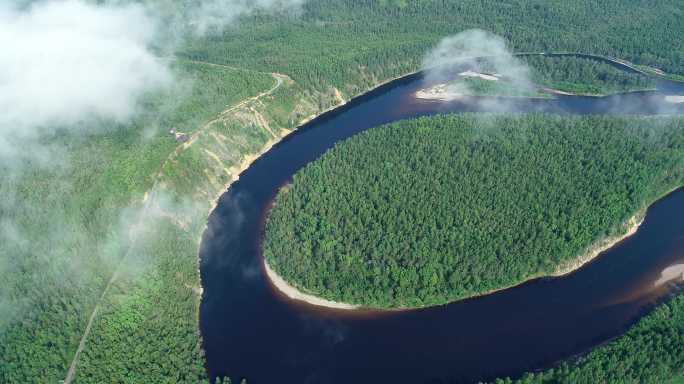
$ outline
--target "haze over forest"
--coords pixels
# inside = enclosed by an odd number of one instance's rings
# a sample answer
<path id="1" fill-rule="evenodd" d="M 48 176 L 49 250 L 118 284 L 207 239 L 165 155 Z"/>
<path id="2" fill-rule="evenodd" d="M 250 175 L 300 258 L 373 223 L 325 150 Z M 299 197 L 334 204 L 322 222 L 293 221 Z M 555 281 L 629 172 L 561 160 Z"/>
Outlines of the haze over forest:
<path id="1" fill-rule="evenodd" d="M 0 279 L 0 383 L 50 382 L 81 383 L 126 382 L 191 383 L 249 379 L 257 364 L 234 367 L 235 359 L 208 351 L 207 328 L 219 335 L 231 319 L 201 320 L 201 312 L 233 297 L 205 285 L 207 276 L 230 272 L 240 262 L 229 252 L 201 253 L 218 234 L 249 243 L 243 233 L 224 233 L 227 227 L 250 222 L 255 196 L 219 199 L 260 158 L 313 119 L 349 101 L 395 79 L 421 72 L 375 92 L 382 96 L 414 86 L 392 113 L 350 117 L 349 124 L 382 120 L 383 124 L 342 142 L 292 175 L 294 183 L 280 195 L 263 233 L 265 258 L 288 285 L 312 296 L 368 307 L 425 307 L 498 290 L 563 268 L 608 238 L 627 233 L 627 223 L 668 192 L 681 187 L 684 168 L 681 115 L 684 97 L 684 8 L 679 0 L 538 1 L 264 0 L 9 0 L 0 3 Z M 683 305 L 675 280 L 668 280 L 667 290 L 620 330 L 621 337 L 553 366 L 518 367 L 509 380 L 536 382 L 668 382 L 682 377 Z M 550 109 L 526 107 L 557 103 L 580 115 L 594 108 L 603 115 L 629 113 L 625 116 L 570 117 Z M 429 105 L 443 105 L 437 116 L 397 121 L 397 116 Z M 246 281 L 270 282 L 259 267 L 243 271 Z M 321 366 L 327 381 L 340 380 L 333 368 Z M 220 207 L 233 204 L 237 213 L 223 218 Z M 409 209 L 430 202 L 431 212 Z M 254 340 L 254 349 L 269 346 L 265 340 Z M 227 349 L 250 348 L 225 342 Z M 496 382 L 498 373 L 481 378 Z"/>

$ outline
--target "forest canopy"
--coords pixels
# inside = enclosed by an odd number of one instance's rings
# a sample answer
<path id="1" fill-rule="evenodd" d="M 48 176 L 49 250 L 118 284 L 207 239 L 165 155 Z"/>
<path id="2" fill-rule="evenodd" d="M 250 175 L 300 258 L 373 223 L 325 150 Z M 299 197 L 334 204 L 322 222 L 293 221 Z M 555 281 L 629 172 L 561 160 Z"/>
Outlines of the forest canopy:
<path id="1" fill-rule="evenodd" d="M 562 265 L 576 258 L 601 238 L 626 231 L 622 224 L 672 187 L 681 185 L 684 170 L 684 121 L 677 119 L 586 117 L 479 115 L 466 114 L 417 119 L 374 128 L 341 143 L 296 174 L 291 185 L 280 191 L 266 226 L 263 254 L 275 270 L 296 287 L 332 300 L 378 307 L 406 307 L 439 304 L 514 285 L 533 277 L 553 273 Z"/>
<path id="2" fill-rule="evenodd" d="M 588 52 L 621 58 L 670 73 L 684 74 L 684 25 L 681 21 L 681 0 L 575 0 L 456 0 L 300 0 L 301 8 L 288 13 L 251 12 L 225 20 L 204 33 L 180 38 L 176 20 L 191 23 L 195 11 L 210 0 L 141 0 L 119 1 L 85 0 L 88 4 L 143 3 L 164 10 L 159 25 L 170 27 L 172 34 L 150 42 L 178 81 L 168 90 L 142 97 L 139 114 L 129 122 L 96 121 L 79 123 L 81 128 L 41 138 L 45 146 L 65 155 L 55 168 L 28 163 L 18 172 L 5 162 L 1 163 L 0 197 L 0 277 L 4 282 L 0 295 L 0 383 L 57 382 L 65 378 L 91 314 L 100 306 L 78 366 L 76 383 L 127 382 L 201 382 L 206 374 L 199 333 L 197 248 L 209 209 L 207 202 L 218 196 L 243 160 L 258 153 L 270 139 L 280 138 L 280 129 L 293 129 L 303 120 L 387 80 L 419 69 L 425 53 L 446 36 L 477 27 L 505 38 L 513 52 L 539 51 Z M 165 186 L 175 198 L 193 203 L 192 213 L 182 210 L 183 221 L 168 223 L 174 216 L 155 217 L 148 224 L 150 240 L 129 248 L 128 211 L 138 211 L 155 185 Z M 599 84 L 588 78 L 604 71 L 600 68 L 588 72 L 562 62 L 544 79 L 564 89 L 559 82 L 628 88 L 642 85 L 616 75 Z M 369 291 L 368 298 L 399 301 L 400 295 L 419 297 L 410 290 L 420 289 L 420 276 L 389 298 Z M 443 291 L 425 289 L 420 303 L 445 299 L 462 291 L 438 285 Z M 120 264 L 127 270 L 137 270 L 140 264 L 129 260 L 145 260 L 145 271 L 120 277 L 108 292 L 105 288 Z M 284 85 L 257 102 L 243 103 L 279 84 L 271 72 L 283 73 Z M 44 2 L 12 0 L 27 10 L 31 4 L 63 5 L 76 2 Z M 196 138 L 191 146 L 178 142 L 171 129 Z M 54 56 L 40 54 L 42 66 L 53 68 Z M 40 45 L 14 43 L 15 48 L 35 52 Z M 666 152 L 660 155 L 668 160 L 681 144 L 681 139 Z M 612 197 L 617 200 L 630 194 L 622 190 Z M 639 158 L 641 169 L 654 165 Z M 10 127 L 8 138 L 14 137 L 18 127 Z M 414 268 L 409 258 L 401 268 Z M 647 193 L 637 188 L 635 199 Z M 72 83 L 82 83 L 82 73 Z M 360 287 L 371 283 L 359 279 Z M 36 106 L 43 97 L 36 93 Z M 637 179 L 645 185 L 652 179 Z M 8 58 L 15 56 L 7 46 Z M 232 7 L 219 10 L 234 13 Z M 617 218 L 623 211 L 610 213 Z"/>

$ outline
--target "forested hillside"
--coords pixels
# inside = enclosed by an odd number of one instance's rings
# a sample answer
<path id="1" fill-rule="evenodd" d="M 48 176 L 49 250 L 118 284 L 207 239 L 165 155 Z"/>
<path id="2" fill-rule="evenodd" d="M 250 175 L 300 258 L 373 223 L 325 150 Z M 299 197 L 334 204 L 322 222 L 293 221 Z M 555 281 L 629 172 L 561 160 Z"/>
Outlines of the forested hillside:
<path id="1" fill-rule="evenodd" d="M 681 3 L 674 0 L 638 1 L 626 3 L 620 0 L 600 1 L 588 0 L 570 1 L 516 0 L 504 2 L 493 0 L 446 1 L 442 0 L 398 1 L 390 0 L 318 0 L 305 2 L 300 16 L 275 16 L 262 15 L 244 19 L 238 28 L 228 29 L 218 36 L 191 42 L 178 53 L 183 56 L 265 70 L 277 70 L 286 73 L 303 85 L 320 89 L 336 86 L 346 95 L 352 95 L 383 80 L 417 70 L 426 51 L 444 37 L 472 28 L 480 28 L 504 37 L 514 52 L 565 51 L 604 54 L 659 68 L 667 72 L 684 73 L 684 42 L 678 37 L 684 34 Z"/>
<path id="2" fill-rule="evenodd" d="M 541 115 L 519 117 L 454 115 L 402 122 L 364 132 L 340 144 L 295 175 L 292 185 L 279 194 L 265 230 L 264 255 L 273 268 L 295 286 L 330 300 L 376 307 L 407 307 L 440 304 L 514 285 L 536 276 L 551 274 L 577 257 L 599 239 L 626 231 L 622 224 L 661 195 L 684 182 L 684 120 L 626 119 L 599 117 L 564 118 Z"/>

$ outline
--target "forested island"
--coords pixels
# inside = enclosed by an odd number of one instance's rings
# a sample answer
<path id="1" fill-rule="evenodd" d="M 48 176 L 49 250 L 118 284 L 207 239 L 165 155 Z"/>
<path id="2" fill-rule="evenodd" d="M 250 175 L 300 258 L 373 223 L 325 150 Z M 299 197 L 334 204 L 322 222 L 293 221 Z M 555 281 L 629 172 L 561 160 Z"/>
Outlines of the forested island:
<path id="1" fill-rule="evenodd" d="M 454 115 L 401 122 L 368 131 L 337 145 L 317 161 L 305 167 L 277 197 L 265 230 L 264 255 L 273 268 L 293 285 L 333 301 L 385 308 L 437 305 L 515 285 L 534 277 L 553 274 L 566 269 L 601 239 L 627 232 L 626 223 L 661 195 L 682 184 L 684 173 L 684 122 L 680 119 L 585 117 L 567 118 L 535 114 L 526 116 Z"/>

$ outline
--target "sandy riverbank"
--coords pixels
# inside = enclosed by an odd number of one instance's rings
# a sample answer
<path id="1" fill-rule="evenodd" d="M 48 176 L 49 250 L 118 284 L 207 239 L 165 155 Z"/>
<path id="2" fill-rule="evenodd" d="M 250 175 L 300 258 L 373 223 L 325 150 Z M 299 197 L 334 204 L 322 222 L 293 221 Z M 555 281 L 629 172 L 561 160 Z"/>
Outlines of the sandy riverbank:
<path id="1" fill-rule="evenodd" d="M 442 83 L 420 90 L 415 93 L 415 97 L 419 99 L 446 101 L 452 101 L 466 96 L 465 94 L 456 91 L 456 87 L 453 86 L 448 83 Z M 471 71 L 466 71 L 458 74 L 457 78 L 455 80 L 467 78 L 477 78 L 482 80 L 494 82 L 500 80 L 501 74 L 490 74 Z"/>
<path id="2" fill-rule="evenodd" d="M 572 96 L 577 96 L 577 94 L 575 93 L 560 90 L 552 88 L 543 87 L 539 87 L 539 91 L 555 95 Z"/>
<path id="3" fill-rule="evenodd" d="M 599 241 L 592 246 L 581 256 L 569 262 L 558 267 L 558 269 L 550 275 L 556 277 L 566 275 L 580 268 L 586 264 L 592 261 L 602 253 L 613 247 L 622 241 L 630 237 L 636 233 L 643 222 L 644 218 L 644 213 L 640 212 L 628 220 L 624 225 L 627 229 L 625 233 L 605 238 Z"/>
<path id="4" fill-rule="evenodd" d="M 302 301 L 312 305 L 331 308 L 349 310 L 359 309 L 360 306 L 351 304 L 332 301 L 308 294 L 302 292 L 288 283 L 274 271 L 271 268 L 265 259 L 264 259 L 263 263 L 266 274 L 271 282 L 277 290 L 293 300 Z"/>
<path id="5" fill-rule="evenodd" d="M 677 264 L 666 268 L 662 271 L 659 279 L 654 283 L 654 287 L 658 287 L 666 283 L 673 281 L 684 281 L 684 264 Z"/>
<path id="6" fill-rule="evenodd" d="M 267 152 L 276 144 L 286 136 L 294 131 L 289 130 L 284 132 L 278 137 L 274 137 L 267 141 L 261 149 L 257 152 L 246 155 L 240 163 L 229 169 L 231 175 L 231 179 L 225 183 L 219 194 L 209 201 L 210 207 L 208 215 L 210 215 L 217 207 L 220 201 L 220 199 L 226 191 L 235 181 L 239 180 L 239 175 L 247 169 L 258 158 Z M 203 234 L 207 231 L 209 222 L 207 221 L 199 235 L 198 244 L 201 246 Z M 192 288 L 201 298 L 205 290 L 200 281 L 199 288 Z M 200 259 L 198 256 L 197 261 L 197 266 L 198 276 L 201 276 L 200 265 Z"/>
<path id="7" fill-rule="evenodd" d="M 454 302 L 488 295 L 505 290 L 513 288 L 535 278 L 550 276 L 555 277 L 559 277 L 574 272 L 593 260 L 601 254 L 637 232 L 643 221 L 643 213 L 641 212 L 628 220 L 624 225 L 627 229 L 626 233 L 606 238 L 598 242 L 592 246 L 581 256 L 572 261 L 561 266 L 554 272 L 550 274 L 540 274 L 536 276 L 532 276 L 525 280 L 515 284 L 499 288 L 456 300 Z M 284 279 L 271 269 L 266 260 L 263 261 L 264 266 L 267 276 L 276 289 L 292 299 L 305 302 L 313 305 L 346 310 L 353 310 L 360 309 L 361 306 L 352 304 L 336 302 L 320 298 L 316 296 L 304 293 L 287 283 Z M 413 309 L 411 308 L 371 308 L 375 310 L 387 311 Z"/>
<path id="8" fill-rule="evenodd" d="M 665 101 L 669 103 L 684 103 L 684 95 L 667 95 L 669 96 L 665 96 Z"/>
<path id="9" fill-rule="evenodd" d="M 452 101 L 464 97 L 465 95 L 461 93 L 455 91 L 450 87 L 446 84 L 439 84 L 432 87 L 419 90 L 415 93 L 415 97 L 419 99 L 429 100 Z"/>

